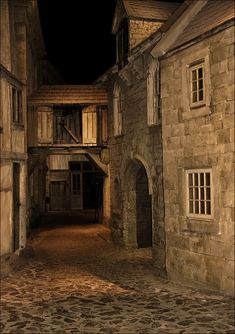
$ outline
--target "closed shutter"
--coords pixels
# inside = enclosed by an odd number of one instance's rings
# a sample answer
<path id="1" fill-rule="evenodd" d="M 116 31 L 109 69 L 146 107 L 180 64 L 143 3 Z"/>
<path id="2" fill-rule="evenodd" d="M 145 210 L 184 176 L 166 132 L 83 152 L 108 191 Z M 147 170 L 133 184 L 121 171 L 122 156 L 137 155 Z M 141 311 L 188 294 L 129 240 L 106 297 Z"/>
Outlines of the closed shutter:
<path id="1" fill-rule="evenodd" d="M 53 113 L 50 108 L 40 108 L 37 110 L 38 118 L 38 144 L 49 144 L 53 142 Z"/>
<path id="2" fill-rule="evenodd" d="M 84 109 L 83 108 L 82 120 L 83 144 L 88 145 L 92 145 L 97 144 L 97 117 L 96 106 L 90 106 Z"/>

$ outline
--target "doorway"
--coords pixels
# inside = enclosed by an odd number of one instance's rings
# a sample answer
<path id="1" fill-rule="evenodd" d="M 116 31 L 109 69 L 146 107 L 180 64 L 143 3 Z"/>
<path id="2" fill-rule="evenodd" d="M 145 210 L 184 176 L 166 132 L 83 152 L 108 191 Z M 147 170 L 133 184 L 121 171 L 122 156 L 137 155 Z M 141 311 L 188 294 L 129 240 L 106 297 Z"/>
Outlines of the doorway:
<path id="1" fill-rule="evenodd" d="M 152 223 L 151 196 L 148 191 L 148 181 L 146 172 L 144 168 L 145 167 L 141 167 L 137 173 L 136 178 L 136 214 L 137 236 L 137 244 L 138 248 L 152 247 Z"/>
<path id="2" fill-rule="evenodd" d="M 125 175 L 123 193 L 123 241 L 127 248 L 143 248 L 152 247 L 152 199 L 149 187 L 149 178 L 145 166 L 141 160 L 134 159 L 129 162 L 125 171 Z"/>
<path id="3" fill-rule="evenodd" d="M 20 163 L 14 161 L 13 166 L 13 252 L 14 252 L 19 249 L 20 245 L 20 240 L 19 242 L 20 234 L 20 185 Z"/>
<path id="4" fill-rule="evenodd" d="M 66 208 L 66 182 L 64 181 L 51 181 L 50 184 L 50 190 L 51 202 L 50 209 L 53 211 L 58 211 L 65 210 Z"/>

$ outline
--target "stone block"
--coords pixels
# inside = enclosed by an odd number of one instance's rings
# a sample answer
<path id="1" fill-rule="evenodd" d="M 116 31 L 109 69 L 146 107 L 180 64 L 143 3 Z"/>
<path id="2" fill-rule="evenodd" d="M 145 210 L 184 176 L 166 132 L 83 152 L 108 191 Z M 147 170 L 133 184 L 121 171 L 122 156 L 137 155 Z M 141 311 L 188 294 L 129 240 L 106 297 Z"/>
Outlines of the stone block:
<path id="1" fill-rule="evenodd" d="M 184 124 L 173 124 L 172 127 L 171 135 L 172 137 L 179 136 L 183 136 L 185 131 L 185 127 Z"/>

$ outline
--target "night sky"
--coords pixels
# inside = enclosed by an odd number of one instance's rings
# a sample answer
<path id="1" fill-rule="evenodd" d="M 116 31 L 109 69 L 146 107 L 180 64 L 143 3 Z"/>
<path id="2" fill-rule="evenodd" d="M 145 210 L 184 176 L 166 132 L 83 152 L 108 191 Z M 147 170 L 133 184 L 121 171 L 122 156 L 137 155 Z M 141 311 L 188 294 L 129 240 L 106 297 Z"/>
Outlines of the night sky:
<path id="1" fill-rule="evenodd" d="M 110 67 L 115 64 L 116 53 L 115 48 L 115 36 L 111 34 L 112 23 L 116 2 L 116 0 L 68 0 L 64 1 L 54 0 L 38 0 L 39 10 L 43 35 L 47 53 L 47 57 L 50 61 L 60 73 L 67 83 L 72 84 L 90 84 L 106 71 Z"/>
<path id="2" fill-rule="evenodd" d="M 115 36 L 111 34 L 112 23 L 116 0 L 68 0 L 64 1 L 52 0 L 38 0 L 42 30 L 48 58 L 68 83 L 75 84 L 90 84 L 115 63 Z"/>

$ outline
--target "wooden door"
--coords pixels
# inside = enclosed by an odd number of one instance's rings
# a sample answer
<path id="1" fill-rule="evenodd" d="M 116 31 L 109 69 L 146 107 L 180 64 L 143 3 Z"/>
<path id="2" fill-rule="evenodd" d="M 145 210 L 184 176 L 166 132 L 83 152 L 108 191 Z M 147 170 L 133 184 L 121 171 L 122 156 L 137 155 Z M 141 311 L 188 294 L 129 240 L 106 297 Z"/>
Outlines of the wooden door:
<path id="1" fill-rule="evenodd" d="M 96 106 L 90 106 L 84 109 L 83 108 L 82 121 L 82 130 L 83 136 L 82 134 L 83 140 L 83 144 L 88 145 L 96 145 L 97 143 L 97 117 Z"/>
<path id="2" fill-rule="evenodd" d="M 151 201 L 151 197 L 148 191 L 148 181 L 146 173 L 143 167 L 142 167 L 137 174 L 136 185 L 136 213 L 137 235 L 137 244 L 139 248 L 150 247 L 152 246 L 152 216 Z"/>
<path id="3" fill-rule="evenodd" d="M 19 249 L 20 244 L 19 240 L 20 234 L 20 184 L 20 163 L 13 163 L 13 250 L 14 252 Z"/>
<path id="4" fill-rule="evenodd" d="M 71 175 L 71 209 L 82 209 L 82 174 L 79 172 L 72 172 Z"/>
<path id="5" fill-rule="evenodd" d="M 66 200 L 66 181 L 51 181 L 50 186 L 50 196 L 51 200 L 50 209 L 53 211 L 58 211 L 65 210 L 67 201 Z"/>

